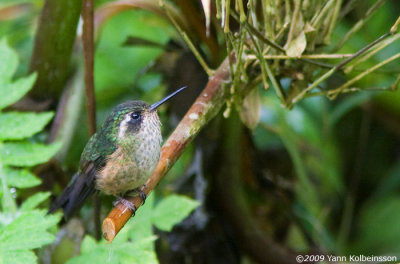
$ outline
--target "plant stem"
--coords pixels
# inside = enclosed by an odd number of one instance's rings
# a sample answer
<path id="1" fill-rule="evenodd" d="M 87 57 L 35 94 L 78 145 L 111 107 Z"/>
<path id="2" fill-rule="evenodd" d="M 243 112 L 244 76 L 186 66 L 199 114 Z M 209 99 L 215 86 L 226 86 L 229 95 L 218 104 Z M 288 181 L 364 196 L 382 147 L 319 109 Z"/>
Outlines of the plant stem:
<path id="1" fill-rule="evenodd" d="M 94 5 L 93 0 L 85 0 L 81 3 L 83 4 L 82 8 L 83 26 L 83 39 L 84 61 L 84 73 L 87 111 L 89 127 L 89 137 L 96 133 L 96 104 L 95 100 L 94 77 Z M 101 207 L 99 197 L 97 194 L 93 196 L 93 206 L 94 210 L 93 214 L 93 218 L 95 229 L 95 236 L 98 241 L 101 237 L 100 218 L 100 209 Z"/>
<path id="2" fill-rule="evenodd" d="M 81 0 L 46 0 L 42 10 L 37 31 L 35 35 L 35 41 L 30 66 L 30 72 L 37 72 L 38 76 L 34 88 L 30 91 L 29 95 L 35 99 L 40 100 L 50 99 L 54 101 L 58 99 L 62 92 L 69 73 L 68 63 L 69 63 L 76 34 L 76 30 L 81 9 Z"/>
<path id="3" fill-rule="evenodd" d="M 82 9 L 83 25 L 83 37 L 84 65 L 84 77 L 85 83 L 86 101 L 87 111 L 89 126 L 89 136 L 92 136 L 96 131 L 96 104 L 95 100 L 94 77 L 94 23 L 93 0 L 84 0 Z"/>

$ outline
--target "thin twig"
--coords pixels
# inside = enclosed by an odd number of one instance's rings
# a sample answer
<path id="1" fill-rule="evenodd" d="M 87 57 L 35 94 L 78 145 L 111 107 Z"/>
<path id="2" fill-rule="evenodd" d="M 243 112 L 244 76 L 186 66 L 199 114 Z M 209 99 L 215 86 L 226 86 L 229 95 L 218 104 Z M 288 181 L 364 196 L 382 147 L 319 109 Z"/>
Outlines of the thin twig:
<path id="1" fill-rule="evenodd" d="M 354 25 L 346 34 L 341 40 L 333 49 L 335 51 L 340 49 L 348 40 L 354 34 L 364 25 L 375 12 L 375 11 L 379 9 L 379 7 L 387 0 L 378 0 L 365 14 L 365 16 Z"/>
<path id="2" fill-rule="evenodd" d="M 324 43 L 330 43 L 330 40 L 332 36 L 332 33 L 337 23 L 337 21 L 341 6 L 342 6 L 342 0 L 337 0 L 334 7 L 333 6 L 332 16 L 330 21 L 328 25 L 328 29 L 325 35 L 324 39 Z"/>
<path id="3" fill-rule="evenodd" d="M 250 36 L 256 48 L 262 73 L 263 78 L 264 86 L 268 87 L 268 83 L 266 78 L 268 77 L 272 83 L 276 93 L 280 100 L 283 105 L 286 105 L 286 101 L 285 94 L 280 84 L 276 79 L 273 73 L 268 64 L 263 57 L 261 48 L 259 44 L 251 34 Z"/>
<path id="4" fill-rule="evenodd" d="M 324 74 L 311 84 L 305 89 L 300 92 L 297 96 L 292 99 L 292 105 L 294 104 L 303 98 L 308 92 L 312 90 L 325 80 L 331 76 L 334 73 L 339 70 L 347 64 L 353 60 L 360 56 L 366 52 L 374 46 L 385 39 L 385 38 L 389 37 L 392 33 L 390 30 L 389 32 L 383 35 L 353 55 L 342 62 L 338 64 L 333 68 Z M 344 88 L 340 86 L 341 90 Z M 339 89 L 335 89 L 335 91 L 337 90 Z"/>
<path id="5" fill-rule="evenodd" d="M 165 5 L 164 0 L 160 0 L 160 4 L 162 8 L 163 8 L 169 19 L 175 27 L 185 41 L 188 46 L 193 53 L 200 64 L 201 65 L 208 76 L 213 76 L 214 72 L 208 65 L 200 53 L 197 49 L 193 42 L 190 38 L 187 31 L 184 31 L 183 29 L 176 20 L 174 16 L 169 11 L 169 9 L 165 8 Z"/>
<path id="6" fill-rule="evenodd" d="M 400 24 L 400 16 L 399 16 L 396 21 L 394 25 L 391 27 L 390 32 L 392 34 L 393 34 L 397 33 L 399 24 Z"/>
<path id="7" fill-rule="evenodd" d="M 328 92 L 328 96 L 332 99 L 335 99 L 337 96 L 339 94 L 345 89 L 353 84 L 357 81 L 361 79 L 374 71 L 379 68 L 399 58 L 400 58 L 400 53 L 397 53 L 397 54 L 387 59 L 363 72 L 358 75 L 341 86 L 335 89 Z"/>
<path id="8" fill-rule="evenodd" d="M 263 42 L 280 51 L 281 52 L 285 53 L 286 52 L 285 49 L 278 44 L 266 37 L 250 24 L 246 21 L 243 21 L 243 25 L 247 28 L 248 31 L 252 33 L 259 39 Z M 233 10 L 231 10 L 231 14 L 233 18 L 234 18 L 238 21 L 240 21 L 239 15 Z"/>
<path id="9" fill-rule="evenodd" d="M 160 159 L 158 164 L 153 174 L 147 182 L 143 190 L 147 196 L 156 187 L 158 183 L 173 165 L 186 147 L 194 138 L 198 133 L 221 109 L 229 93 L 223 87 L 223 84 L 230 79 L 229 68 L 229 61 L 227 57 L 210 80 L 203 91 L 183 118 L 177 127 L 162 147 Z M 121 203 L 118 203 L 103 221 L 103 235 L 107 241 L 112 241 L 116 235 L 129 219 L 132 215 L 131 210 Z M 141 205 L 142 201 L 140 197 L 127 197 L 138 209 Z M 234 61 L 236 56 L 232 55 L 230 59 Z"/>
<path id="10" fill-rule="evenodd" d="M 297 57 L 296 57 L 285 55 L 263 55 L 264 59 L 279 59 L 277 60 L 286 59 L 340 59 L 347 58 L 353 56 L 353 54 L 304 54 Z M 247 56 L 247 58 L 253 60 L 259 58 L 255 55 L 251 55 L 251 54 Z"/>
<path id="11" fill-rule="evenodd" d="M 336 66 L 337 69 L 340 69 L 345 65 L 370 49 L 378 43 L 380 42 L 391 35 L 391 32 L 388 32 L 369 44 L 363 48 L 361 49 L 352 56 L 348 58 Z"/>
<path id="12" fill-rule="evenodd" d="M 84 23 L 83 24 L 83 39 L 84 61 L 85 75 L 84 77 L 85 81 L 86 103 L 88 119 L 89 132 L 89 136 L 92 136 L 96 131 L 96 105 L 95 101 L 94 80 L 94 5 L 93 0 L 84 0 L 82 3 L 82 15 Z M 93 196 L 94 213 L 93 216 L 95 227 L 95 235 L 97 239 L 100 239 L 100 203 L 98 195 Z"/>
<path id="13" fill-rule="evenodd" d="M 364 62 L 383 49 L 390 45 L 395 41 L 396 41 L 400 38 L 400 34 L 395 34 L 378 45 L 373 49 L 372 49 L 365 53 L 362 57 L 358 58 L 358 60 L 354 61 L 351 65 L 347 65 L 344 71 L 346 74 L 352 71 L 356 71 L 355 67 L 360 64 Z"/>
<path id="14" fill-rule="evenodd" d="M 334 2 L 334 0 L 329 0 L 315 15 L 311 21 L 311 24 L 313 28 L 317 29 L 319 28 L 321 24 L 323 19 L 325 18 L 326 14 L 331 8 L 331 6 Z"/>
<path id="15" fill-rule="evenodd" d="M 229 24 L 230 12 L 230 0 L 226 0 L 226 4 L 225 5 L 226 9 L 225 12 L 224 23 L 223 32 L 226 33 L 230 32 Z"/>
<path id="16" fill-rule="evenodd" d="M 285 47 L 288 47 L 292 40 L 296 24 L 297 24 L 297 20 L 300 8 L 300 0 L 296 0 L 295 3 L 295 5 L 293 13 L 290 27 L 288 35 L 286 45 L 285 43 Z"/>
<path id="17" fill-rule="evenodd" d="M 250 24 L 246 21 L 244 21 L 243 24 L 247 29 L 250 32 L 263 42 L 267 44 L 271 47 L 272 47 L 281 52 L 286 53 L 286 50 L 281 46 L 272 40 L 271 40 L 266 37 Z M 325 68 L 331 69 L 334 67 L 331 65 L 322 63 L 303 58 L 300 58 L 300 60 L 312 64 Z M 231 10 L 232 16 L 234 18 L 239 22 L 239 18 L 237 12 L 236 14 L 234 10 Z"/>

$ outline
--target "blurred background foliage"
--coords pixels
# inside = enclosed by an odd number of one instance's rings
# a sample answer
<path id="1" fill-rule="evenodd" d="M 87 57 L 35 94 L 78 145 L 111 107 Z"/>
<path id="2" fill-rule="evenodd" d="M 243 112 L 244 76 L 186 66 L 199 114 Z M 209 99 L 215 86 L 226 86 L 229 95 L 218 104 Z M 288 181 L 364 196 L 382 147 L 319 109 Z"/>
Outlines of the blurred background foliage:
<path id="1" fill-rule="evenodd" d="M 228 54 L 235 51 L 239 58 L 231 64 L 231 82 L 224 85 L 232 94 L 222 112 L 206 126 L 155 190 L 155 199 L 148 202 L 118 235 L 114 248 L 83 234 L 94 234 L 91 203 L 86 204 L 78 218 L 53 230 L 57 237 L 53 244 L 36 252 L 41 263 L 62 263 L 74 256 L 70 263 L 83 263 L 106 260 L 111 263 L 139 262 L 184 263 L 294 263 L 291 253 L 389 255 L 400 257 L 400 93 L 397 88 L 400 71 L 398 59 L 388 64 L 355 83 L 346 94 L 329 94 L 335 89 L 366 70 L 400 52 L 398 31 L 384 41 L 394 41 L 360 63 L 355 60 L 325 79 L 308 93 L 301 93 L 327 71 L 326 66 L 338 65 L 344 58 L 308 61 L 294 58 L 306 54 L 353 54 L 389 31 L 400 14 L 400 2 L 394 0 L 340 1 L 329 0 L 245 1 L 212 1 L 208 10 L 208 1 L 167 0 L 167 7 L 160 6 L 158 1 L 128 1 L 134 6 L 124 6 L 113 16 L 104 16 L 118 1 L 95 0 L 96 23 L 95 79 L 98 124 L 118 103 L 139 98 L 150 103 L 158 100 L 166 93 L 184 85 L 190 89 L 159 111 L 165 137 L 171 132 L 206 84 L 209 76 Z M 44 9 L 50 12 L 44 0 L 0 0 L 0 38 L 6 38 L 9 45 L 17 51 L 20 61 L 16 73 L 18 79 L 33 71 L 48 77 L 55 68 L 61 71 L 60 88 L 55 88 L 46 78 L 23 99 L 8 110 L 55 111 L 55 122 L 33 138 L 42 142 L 60 141 L 62 146 L 51 162 L 28 168 L 42 180 L 39 187 L 18 189 L 14 196 L 19 205 L 38 192 L 51 191 L 56 195 L 64 188 L 77 168 L 81 151 L 88 139 L 86 111 L 84 105 L 81 29 L 70 26 L 78 24 L 79 14 L 66 16 L 68 27 L 61 27 L 54 36 L 39 29 L 39 18 Z M 174 227 L 164 228 L 151 220 L 151 208 L 167 199 L 173 193 L 185 194 L 202 203 L 190 216 Z M 41 59 L 40 45 L 34 43 L 39 34 L 54 45 L 44 51 L 50 52 L 48 63 L 61 60 L 57 67 L 41 68 L 31 61 Z M 81 0 L 60 0 L 53 3 L 80 10 Z M 102 219 L 111 210 L 112 197 L 102 197 Z M 258 32 L 280 45 L 286 53 L 273 48 L 254 32 Z M 191 203 L 172 223 L 180 222 L 196 205 Z M 262 247 L 284 249 L 287 259 Z M 327 5 L 332 5 L 319 24 L 317 14 Z M 291 56 L 285 59 L 261 59 L 281 54 Z M 244 86 L 252 89 L 245 97 L 240 91 Z M 359 28 L 344 42 L 345 36 L 359 24 Z M 145 252 L 144 256 L 127 254 L 132 251 Z M 192 48 L 182 36 L 182 31 L 191 40 Z M 297 19 L 298 28 L 290 26 L 293 18 Z M 161 222 L 169 215 L 164 212 L 157 221 Z M 106 258 L 114 251 L 116 258 Z M 294 16 L 297 4 L 300 12 Z M 208 67 L 199 63 L 200 57 Z"/>

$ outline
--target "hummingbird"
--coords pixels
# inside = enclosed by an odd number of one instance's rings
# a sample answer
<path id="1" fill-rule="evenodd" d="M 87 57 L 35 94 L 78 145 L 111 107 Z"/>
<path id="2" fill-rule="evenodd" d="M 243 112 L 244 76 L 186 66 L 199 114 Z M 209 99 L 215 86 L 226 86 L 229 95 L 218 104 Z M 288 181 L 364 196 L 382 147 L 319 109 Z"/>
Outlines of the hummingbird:
<path id="1" fill-rule="evenodd" d="M 130 101 L 117 105 L 106 119 L 99 130 L 90 138 L 81 155 L 78 171 L 74 175 L 69 183 L 58 198 L 50 205 L 49 214 L 61 208 L 63 209 L 65 219 L 68 219 L 78 211 L 92 194 L 99 191 L 117 197 L 117 203 L 122 202 L 135 213 L 136 208 L 132 203 L 122 197 L 126 195 L 133 196 L 140 194 L 144 202 L 146 195 L 140 190 L 156 167 L 160 156 L 162 138 L 161 131 L 161 124 L 156 109 L 165 102 L 186 88 L 186 86 L 179 89 L 157 102 L 151 105 L 139 100 Z"/>

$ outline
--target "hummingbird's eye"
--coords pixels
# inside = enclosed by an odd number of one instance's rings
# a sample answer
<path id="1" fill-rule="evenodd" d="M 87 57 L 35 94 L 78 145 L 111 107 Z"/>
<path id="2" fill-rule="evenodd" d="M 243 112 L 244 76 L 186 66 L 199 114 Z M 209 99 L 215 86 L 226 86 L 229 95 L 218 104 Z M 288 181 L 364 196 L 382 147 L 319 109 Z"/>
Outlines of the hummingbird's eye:
<path id="1" fill-rule="evenodd" d="M 134 112 L 131 114 L 131 118 L 134 120 L 138 120 L 140 117 L 140 112 Z"/>

